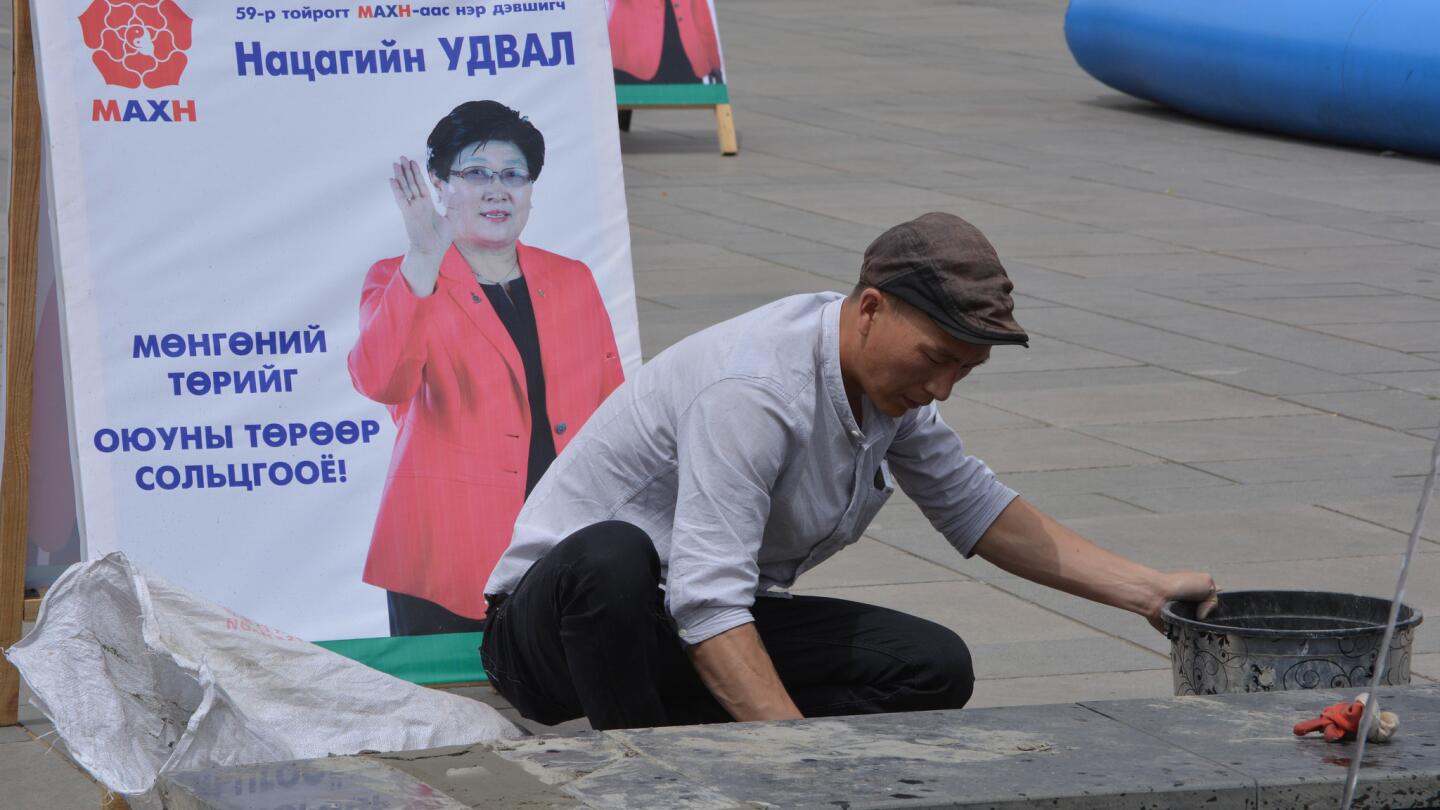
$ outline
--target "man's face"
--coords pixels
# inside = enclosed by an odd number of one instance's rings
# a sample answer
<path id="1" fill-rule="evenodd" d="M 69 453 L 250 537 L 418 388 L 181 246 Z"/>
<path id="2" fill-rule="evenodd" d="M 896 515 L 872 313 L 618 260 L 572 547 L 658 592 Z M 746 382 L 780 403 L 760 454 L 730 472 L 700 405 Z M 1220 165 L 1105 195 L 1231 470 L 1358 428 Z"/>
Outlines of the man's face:
<path id="1" fill-rule="evenodd" d="M 922 312 L 872 288 L 862 293 L 859 305 L 859 326 L 863 336 L 853 377 L 879 411 L 890 417 L 898 417 L 908 410 L 948 399 L 954 385 L 989 358 L 991 347 L 963 342 L 945 332 Z"/>

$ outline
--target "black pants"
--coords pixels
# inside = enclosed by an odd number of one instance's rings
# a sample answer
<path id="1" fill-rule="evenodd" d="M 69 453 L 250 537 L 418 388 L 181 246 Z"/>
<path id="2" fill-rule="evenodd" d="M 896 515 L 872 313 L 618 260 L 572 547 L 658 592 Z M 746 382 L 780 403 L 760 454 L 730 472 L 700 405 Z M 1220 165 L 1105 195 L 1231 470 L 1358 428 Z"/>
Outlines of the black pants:
<path id="1" fill-rule="evenodd" d="M 561 542 L 530 569 L 512 594 L 492 601 L 481 650 L 482 662 L 495 688 L 526 717 L 546 725 L 585 716 L 598 729 L 723 722 L 731 719 L 702 684 L 664 608 L 658 557 L 649 538 L 638 528 L 619 521 L 590 525 Z M 796 596 L 790 599 L 758 598 L 752 610 L 756 628 L 789 694 L 806 717 L 962 707 L 971 696 L 974 678 L 968 649 L 955 633 L 937 624 L 888 609 L 824 597 Z"/>

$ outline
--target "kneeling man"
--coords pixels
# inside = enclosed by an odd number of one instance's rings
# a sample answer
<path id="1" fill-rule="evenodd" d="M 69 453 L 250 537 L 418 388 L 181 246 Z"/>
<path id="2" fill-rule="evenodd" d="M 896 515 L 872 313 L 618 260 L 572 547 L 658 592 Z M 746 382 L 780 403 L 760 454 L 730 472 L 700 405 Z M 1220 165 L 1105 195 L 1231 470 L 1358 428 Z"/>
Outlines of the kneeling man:
<path id="1" fill-rule="evenodd" d="M 827 293 L 789 297 L 689 336 L 648 362 L 604 402 L 538 484 L 517 520 L 511 544 L 486 585 L 489 610 L 481 657 L 494 686 L 526 717 L 550 725 L 583 715 L 598 729 L 963 707 L 973 690 L 970 654 L 960 637 L 940 625 L 892 610 L 843 600 L 785 593 L 798 576 L 858 539 L 898 482 L 940 534 L 964 556 L 978 555 L 1010 573 L 1139 614 L 1155 623 L 1166 599 L 1201 601 L 1202 614 L 1214 606 L 1215 583 L 1203 572 L 1161 573 L 1098 547 L 1039 511 L 1001 483 L 940 418 L 936 405 L 998 345 L 1027 345 L 1029 339 L 1013 317 L 1012 286 L 993 248 L 977 229 L 954 215 L 932 213 L 884 232 L 866 251 L 857 288 L 848 297 Z"/>

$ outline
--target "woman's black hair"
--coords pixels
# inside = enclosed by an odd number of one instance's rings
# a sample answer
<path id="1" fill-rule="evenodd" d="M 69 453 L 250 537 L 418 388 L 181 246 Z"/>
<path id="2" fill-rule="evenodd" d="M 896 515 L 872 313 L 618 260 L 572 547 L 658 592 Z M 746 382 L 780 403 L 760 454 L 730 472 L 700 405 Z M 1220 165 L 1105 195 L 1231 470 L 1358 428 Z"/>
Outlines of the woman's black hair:
<path id="1" fill-rule="evenodd" d="M 524 156 L 532 182 L 539 178 L 544 163 L 545 147 L 543 135 L 530 121 L 512 108 L 493 100 L 463 102 L 439 121 L 427 140 L 429 155 L 427 164 L 430 172 L 442 179 L 448 177 L 457 154 L 467 146 L 492 142 L 512 142 Z"/>

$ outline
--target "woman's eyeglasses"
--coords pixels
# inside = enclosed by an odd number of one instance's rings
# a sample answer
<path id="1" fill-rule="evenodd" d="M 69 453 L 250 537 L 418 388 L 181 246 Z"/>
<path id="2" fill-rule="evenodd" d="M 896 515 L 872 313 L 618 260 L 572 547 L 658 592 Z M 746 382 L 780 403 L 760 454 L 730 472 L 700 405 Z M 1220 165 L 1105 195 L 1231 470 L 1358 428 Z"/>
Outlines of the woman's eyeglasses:
<path id="1" fill-rule="evenodd" d="M 531 180 L 530 176 L 526 170 L 517 168 L 506 168 L 498 172 L 479 166 L 473 166 L 457 171 L 451 170 L 450 175 L 457 176 L 468 184 L 481 187 L 491 185 L 497 177 L 504 186 L 514 188 L 520 187 L 528 184 Z"/>

